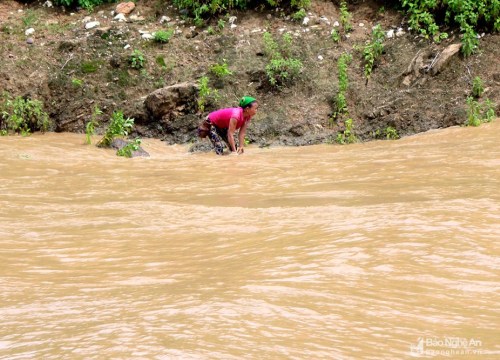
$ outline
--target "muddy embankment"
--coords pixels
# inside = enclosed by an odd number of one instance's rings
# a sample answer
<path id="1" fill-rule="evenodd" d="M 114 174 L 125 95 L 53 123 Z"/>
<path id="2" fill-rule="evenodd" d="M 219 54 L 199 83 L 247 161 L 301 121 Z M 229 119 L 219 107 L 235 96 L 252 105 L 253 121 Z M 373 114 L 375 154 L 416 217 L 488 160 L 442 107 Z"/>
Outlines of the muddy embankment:
<path id="1" fill-rule="evenodd" d="M 142 1 L 122 20 L 116 18 L 116 4 L 103 5 L 90 13 L 83 10 L 71 12 L 60 8 L 48 8 L 36 3 L 26 6 L 14 1 L 2 1 L 0 8 L 1 27 L 0 36 L 0 90 L 13 95 L 41 99 L 53 122 L 52 131 L 83 132 L 95 106 L 103 110 L 98 131 L 102 132 L 112 112 L 119 109 L 136 121 L 134 136 L 160 138 L 170 143 L 197 142 L 195 128 L 204 114 L 220 107 L 234 106 L 240 96 L 249 94 L 259 99 L 261 106 L 248 132 L 248 141 L 262 146 L 279 145 L 301 145 L 334 142 L 339 131 L 344 131 L 347 117 L 353 118 L 352 130 L 361 142 L 384 137 L 384 130 L 391 126 L 400 137 L 436 128 L 465 124 L 466 119 L 466 99 L 471 93 L 473 80 L 477 75 L 484 81 L 484 97 L 500 105 L 500 34 L 484 34 L 480 40 L 480 51 L 465 59 L 453 44 L 460 44 L 458 33 L 450 30 L 450 37 L 437 45 L 410 32 L 399 12 L 390 9 L 380 12 L 381 2 L 367 1 L 351 7 L 353 30 L 338 43 L 332 40 L 331 33 L 339 19 L 339 10 L 332 2 L 312 1 L 308 25 L 292 20 L 285 12 L 267 11 L 231 12 L 223 28 L 217 27 L 217 19 L 210 20 L 205 28 L 196 28 L 183 21 L 174 7 L 159 6 L 157 1 Z M 300 75 L 294 83 L 280 89 L 272 88 L 264 71 L 269 61 L 264 52 L 263 33 L 268 31 L 278 42 L 284 33 L 290 33 L 294 39 L 289 53 L 304 64 Z M 376 24 L 380 24 L 386 35 L 383 54 L 376 63 L 370 79 L 366 80 L 361 50 Z M 338 85 L 338 59 L 344 53 L 350 53 L 353 58 L 347 69 L 349 84 L 346 94 L 349 115 L 331 122 Z M 199 107 L 199 80 L 204 76 L 209 77 L 209 88 L 217 90 L 217 96 L 208 96 L 203 112 Z M 147 38 L 159 30 L 172 30 L 173 34 L 167 43 L 161 44 Z M 226 63 L 231 74 L 219 79 L 211 70 L 214 64 Z M 162 93 L 164 103 L 146 106 L 156 90 Z M 135 50 L 142 56 L 142 67 L 131 67 L 131 56 Z M 98 22 L 93 28 L 87 24 Z"/>

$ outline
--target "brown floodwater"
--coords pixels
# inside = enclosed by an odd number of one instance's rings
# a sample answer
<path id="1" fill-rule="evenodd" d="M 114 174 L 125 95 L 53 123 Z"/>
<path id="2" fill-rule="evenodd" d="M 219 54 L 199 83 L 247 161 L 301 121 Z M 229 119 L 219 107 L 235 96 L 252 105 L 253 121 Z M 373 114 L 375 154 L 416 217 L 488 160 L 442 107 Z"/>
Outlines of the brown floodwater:
<path id="1" fill-rule="evenodd" d="M 328 145 L 294 148 L 248 148 L 244 156 L 217 157 L 211 154 L 190 154 L 185 146 L 168 146 L 157 140 L 144 140 L 143 146 L 152 157 L 128 159 L 115 156 L 114 152 L 84 145 L 82 134 L 54 134 L 0 137 L 0 359 L 404 359 L 412 357 L 466 359 L 500 359 L 500 120 L 477 128 L 449 128 L 393 141 L 380 141 L 346 146 Z"/>

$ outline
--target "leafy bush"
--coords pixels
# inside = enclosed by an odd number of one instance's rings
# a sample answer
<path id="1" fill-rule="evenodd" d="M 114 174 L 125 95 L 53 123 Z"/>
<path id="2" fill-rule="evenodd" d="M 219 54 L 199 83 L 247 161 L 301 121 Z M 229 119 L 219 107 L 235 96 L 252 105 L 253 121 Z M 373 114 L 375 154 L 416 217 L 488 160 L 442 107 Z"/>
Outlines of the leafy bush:
<path id="1" fill-rule="evenodd" d="M 488 98 L 482 104 L 477 101 L 472 97 L 468 97 L 466 101 L 468 106 L 467 113 L 467 119 L 466 126 L 478 126 L 486 122 L 490 122 L 494 120 L 496 116 L 494 108 L 496 107 Z"/>
<path id="2" fill-rule="evenodd" d="M 331 122 L 335 121 L 339 117 L 343 115 L 348 114 L 347 102 L 345 94 L 348 88 L 348 80 L 347 69 L 349 64 L 352 60 L 352 56 L 347 53 L 343 53 L 340 57 L 337 64 L 338 72 L 338 87 L 339 87 L 337 95 L 334 101 L 334 107 L 335 107 L 333 115 L 330 120 Z"/>
<path id="3" fill-rule="evenodd" d="M 216 76 L 217 78 L 221 79 L 227 76 L 232 75 L 232 73 L 228 68 L 226 60 L 224 59 L 222 64 L 215 64 L 210 67 L 210 72 Z"/>
<path id="4" fill-rule="evenodd" d="M 395 140 L 399 138 L 399 135 L 396 129 L 390 126 L 388 126 L 384 131 L 386 138 L 386 139 L 391 140 Z"/>
<path id="5" fill-rule="evenodd" d="M 90 145 L 91 143 L 91 138 L 95 133 L 95 127 L 99 125 L 97 120 L 98 116 L 102 114 L 102 112 L 97 105 L 93 108 L 93 112 L 90 121 L 88 122 L 87 123 L 85 128 L 86 132 L 86 139 L 85 143 Z"/>
<path id="6" fill-rule="evenodd" d="M 134 50 L 130 56 L 129 59 L 130 66 L 135 69 L 137 69 L 139 70 L 143 68 L 145 63 L 145 59 L 143 54 L 142 52 L 138 50 Z"/>
<path id="7" fill-rule="evenodd" d="M 154 41 L 161 43 L 167 43 L 173 35 L 174 33 L 175 32 L 171 29 L 167 30 L 160 30 L 156 32 L 155 32 L 153 37 Z"/>
<path id="8" fill-rule="evenodd" d="M 43 104 L 41 101 L 37 100 L 26 99 L 22 97 L 17 97 L 12 100 L 8 95 L 4 95 L 5 98 L 3 102 L 0 106 L 0 127 L 8 133 L 10 131 L 24 135 L 28 135 L 32 132 L 37 131 L 47 131 L 50 124 L 49 118 L 47 113 L 43 111 Z"/>
<path id="9" fill-rule="evenodd" d="M 348 10 L 346 1 L 341 1 L 340 6 L 340 22 L 345 32 L 350 32 L 352 29 L 352 25 L 350 21 L 352 16 L 349 12 Z"/>
<path id="10" fill-rule="evenodd" d="M 133 157 L 132 156 L 133 152 L 139 150 L 141 143 L 141 139 L 137 138 L 133 141 L 134 142 L 129 143 L 122 148 L 118 150 L 117 151 L 117 155 L 129 158 Z"/>
<path id="11" fill-rule="evenodd" d="M 219 95 L 217 90 L 216 89 L 212 89 L 209 85 L 209 81 L 208 77 L 205 76 L 199 79 L 199 91 L 197 103 L 198 107 L 198 110 L 202 113 L 204 112 L 206 104 L 210 101 L 212 100 L 216 101 L 217 100 Z"/>
<path id="12" fill-rule="evenodd" d="M 246 10 L 251 5 L 256 5 L 248 0 L 173 0 L 173 3 L 177 8 L 187 10 L 191 17 L 195 19 L 195 24 L 202 24 L 202 18 L 206 18 L 207 16 L 226 12 L 232 9 Z M 292 10 L 298 10 L 302 8 L 308 8 L 310 4 L 310 0 L 267 0 L 262 1 L 262 5 L 272 8 L 286 8 Z"/>
<path id="13" fill-rule="evenodd" d="M 473 81 L 473 84 L 472 95 L 477 98 L 481 97 L 484 91 L 484 85 L 481 78 L 478 76 L 476 76 Z"/>
<path id="14" fill-rule="evenodd" d="M 338 133 L 336 139 L 337 143 L 342 144 L 349 144 L 357 142 L 357 139 L 353 132 L 352 122 L 353 120 L 349 118 L 345 122 L 345 127 L 344 131 Z"/>
<path id="15" fill-rule="evenodd" d="M 91 10 L 96 6 L 100 5 L 104 3 L 111 3 L 117 1 L 115 0 L 55 0 L 54 3 L 56 5 L 60 5 L 70 7 L 77 7 L 79 6 L 88 10 Z"/>
<path id="16" fill-rule="evenodd" d="M 266 31 L 263 36 L 265 51 L 269 61 L 265 68 L 266 74 L 271 85 L 278 88 L 292 84 L 296 79 L 302 70 L 303 66 L 302 62 L 299 59 L 293 58 L 291 54 L 292 38 L 290 34 L 284 34 L 280 43 L 274 40 L 271 34 Z"/>
<path id="17" fill-rule="evenodd" d="M 331 34 L 331 38 L 334 42 L 339 43 L 341 39 L 341 37 L 339 33 L 336 29 L 332 29 Z"/>
<path id="18" fill-rule="evenodd" d="M 292 17 L 293 20 L 301 22 L 307 15 L 305 9 L 301 8 L 303 9 L 301 9 L 293 14 Z"/>
<path id="19" fill-rule="evenodd" d="M 110 147 L 113 140 L 117 137 L 123 137 L 128 135 L 134 124 L 134 118 L 129 118 L 125 119 L 122 111 L 115 111 L 112 115 L 110 123 L 103 137 L 96 146 L 101 147 Z"/>
<path id="20" fill-rule="evenodd" d="M 441 20 L 438 15 L 444 14 L 444 25 L 459 25 L 463 35 L 462 40 L 462 51 L 464 56 L 468 56 L 475 52 L 478 45 L 476 30 L 480 27 L 487 28 L 496 31 L 500 31 L 500 5 L 498 0 L 484 0 L 480 1 L 474 0 L 402 0 L 402 4 L 409 14 L 409 23 L 412 29 L 419 32 L 427 38 L 432 36 L 435 41 L 446 37 L 445 33 L 439 34 L 439 26 L 435 19 Z"/>
<path id="21" fill-rule="evenodd" d="M 372 33 L 371 41 L 366 44 L 363 50 L 363 56 L 365 63 L 365 68 L 364 70 L 366 78 L 369 79 L 373 70 L 374 65 L 376 60 L 380 57 L 383 52 L 384 48 L 383 42 L 385 37 L 385 35 L 380 25 L 378 24 L 373 28 Z"/>

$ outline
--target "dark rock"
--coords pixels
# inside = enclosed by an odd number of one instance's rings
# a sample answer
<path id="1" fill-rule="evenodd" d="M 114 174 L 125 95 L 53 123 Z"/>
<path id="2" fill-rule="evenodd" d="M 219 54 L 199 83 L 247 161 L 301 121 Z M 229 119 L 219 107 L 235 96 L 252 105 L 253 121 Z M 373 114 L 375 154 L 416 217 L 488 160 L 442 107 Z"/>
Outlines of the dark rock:
<path id="1" fill-rule="evenodd" d="M 153 120 L 176 117 L 181 115 L 188 114 L 195 112 L 196 108 L 198 89 L 197 84 L 185 82 L 159 89 L 148 95 L 144 103 L 147 110 Z"/>
<path id="2" fill-rule="evenodd" d="M 132 143 L 131 141 L 126 141 L 122 139 L 114 139 L 111 144 L 111 147 L 117 150 L 119 150 Z M 142 147 L 139 147 L 138 150 L 132 152 L 132 158 L 135 157 L 150 157 L 149 153 L 145 151 Z"/>

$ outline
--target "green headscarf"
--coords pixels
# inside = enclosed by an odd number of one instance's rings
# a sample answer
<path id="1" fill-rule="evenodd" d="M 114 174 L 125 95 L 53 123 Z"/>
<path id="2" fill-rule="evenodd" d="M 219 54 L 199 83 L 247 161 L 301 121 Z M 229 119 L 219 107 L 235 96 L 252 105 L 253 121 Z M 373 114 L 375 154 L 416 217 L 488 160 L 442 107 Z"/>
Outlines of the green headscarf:
<path id="1" fill-rule="evenodd" d="M 249 96 L 245 96 L 243 97 L 242 97 L 239 103 L 239 106 L 243 108 L 245 107 L 256 100 L 255 98 Z"/>

